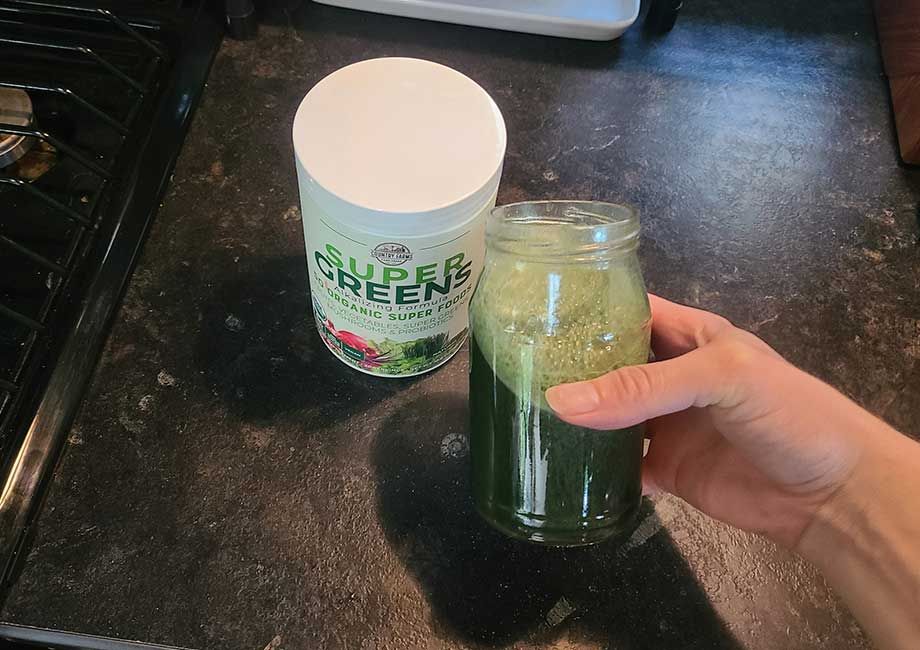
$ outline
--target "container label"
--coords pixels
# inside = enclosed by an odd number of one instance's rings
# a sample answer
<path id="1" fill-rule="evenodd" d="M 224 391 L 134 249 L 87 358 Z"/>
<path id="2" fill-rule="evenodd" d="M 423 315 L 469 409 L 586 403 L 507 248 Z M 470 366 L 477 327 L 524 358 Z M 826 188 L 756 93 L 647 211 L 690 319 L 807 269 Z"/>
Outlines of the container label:
<path id="1" fill-rule="evenodd" d="M 467 305 L 481 269 L 484 244 L 484 219 L 475 219 L 462 228 L 442 233 L 434 237 L 387 238 L 351 230 L 317 211 L 313 214 L 303 214 L 310 284 L 317 328 L 326 346 L 344 362 L 370 374 L 390 376 L 409 376 L 425 372 L 445 362 L 464 342 L 468 327 Z"/>

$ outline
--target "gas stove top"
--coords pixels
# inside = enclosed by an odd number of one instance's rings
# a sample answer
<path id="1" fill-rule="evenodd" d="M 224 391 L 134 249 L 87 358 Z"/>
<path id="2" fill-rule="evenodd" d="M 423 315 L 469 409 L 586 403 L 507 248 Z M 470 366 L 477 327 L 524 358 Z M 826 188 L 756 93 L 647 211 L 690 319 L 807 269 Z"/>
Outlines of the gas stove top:
<path id="1" fill-rule="evenodd" d="M 28 539 L 29 526 L 107 332 L 108 325 L 166 185 L 222 33 L 221 19 L 209 13 L 204 2 L 187 0 L 65 4 L 16 0 L 1 0 L 0 5 L 0 465 L 4 487 L 0 497 L 0 564 L 4 589 L 14 575 L 18 556 Z"/>

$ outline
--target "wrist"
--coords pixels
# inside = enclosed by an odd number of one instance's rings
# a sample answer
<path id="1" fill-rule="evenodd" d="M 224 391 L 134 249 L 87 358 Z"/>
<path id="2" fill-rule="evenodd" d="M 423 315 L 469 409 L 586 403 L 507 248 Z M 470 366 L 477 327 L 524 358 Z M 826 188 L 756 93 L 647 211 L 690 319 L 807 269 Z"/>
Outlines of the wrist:
<path id="1" fill-rule="evenodd" d="M 866 441 L 852 470 L 835 491 L 816 509 L 811 521 L 804 531 L 794 550 L 808 560 L 820 566 L 827 560 L 833 561 L 833 553 L 829 558 L 829 544 L 843 543 L 847 551 L 863 550 L 870 551 L 877 547 L 867 544 L 880 534 L 894 534 L 904 527 L 912 525 L 910 520 L 900 516 L 905 509 L 909 509 L 920 481 L 920 445 L 883 424 L 864 436 Z"/>
<path id="2" fill-rule="evenodd" d="M 914 505 L 916 494 L 920 493 L 920 446 L 880 422 L 867 436 L 859 459 L 850 475 L 817 511 L 796 546 L 796 551 L 819 568 L 829 583 L 842 597 L 879 646 L 883 648 L 909 648 L 920 638 L 920 623 L 916 619 L 916 612 L 920 610 L 920 549 L 915 542 L 920 536 L 920 514 Z"/>

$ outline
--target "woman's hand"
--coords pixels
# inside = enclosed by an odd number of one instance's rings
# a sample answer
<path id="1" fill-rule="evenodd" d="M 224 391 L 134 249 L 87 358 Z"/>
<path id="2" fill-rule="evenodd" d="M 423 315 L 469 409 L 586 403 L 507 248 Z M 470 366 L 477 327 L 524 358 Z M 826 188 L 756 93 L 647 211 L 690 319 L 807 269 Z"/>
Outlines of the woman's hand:
<path id="1" fill-rule="evenodd" d="M 657 362 L 617 370 L 594 380 L 555 387 L 546 392 L 549 405 L 566 421 L 591 428 L 616 429 L 647 421 L 647 436 L 652 440 L 642 468 L 646 492 L 665 489 L 710 515 L 748 531 L 761 533 L 816 563 L 882 648 L 920 648 L 920 446 L 882 422 L 829 386 L 789 364 L 761 340 L 716 315 L 650 296 L 653 311 L 652 344 Z"/>
<path id="2" fill-rule="evenodd" d="M 864 447 L 857 427 L 876 426 L 879 422 L 835 390 L 788 363 L 760 339 L 733 326 L 722 317 L 650 296 L 653 315 L 652 345 L 658 361 L 646 365 L 623 368 L 592 381 L 556 387 L 547 392 L 548 402 L 561 417 L 574 424 L 612 430 L 648 420 L 647 435 L 651 441 L 642 471 L 646 493 L 661 490 L 674 493 L 711 516 L 746 530 L 762 533 L 788 547 L 794 547 L 816 511 L 852 472 Z"/>

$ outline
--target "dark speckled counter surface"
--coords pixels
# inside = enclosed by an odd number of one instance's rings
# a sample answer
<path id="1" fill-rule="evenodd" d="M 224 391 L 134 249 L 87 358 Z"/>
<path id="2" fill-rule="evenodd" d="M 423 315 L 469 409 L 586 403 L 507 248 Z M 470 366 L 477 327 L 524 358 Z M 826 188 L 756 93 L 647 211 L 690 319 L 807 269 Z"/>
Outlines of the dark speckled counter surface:
<path id="1" fill-rule="evenodd" d="M 642 257 L 650 288 L 671 298 L 721 312 L 905 431 L 920 433 L 920 248 L 918 244 L 919 172 L 899 168 L 869 3 L 693 0 L 686 5 L 674 32 L 655 40 L 635 26 L 617 43 L 584 43 L 403 20 L 307 4 L 270 17 L 254 42 L 224 42 L 175 175 L 51 489 L 26 566 L 1 613 L 6 621 L 207 649 L 409 649 L 868 648 L 860 628 L 812 568 L 770 544 L 712 521 L 671 497 L 647 503 L 638 530 L 624 542 L 571 552 L 515 544 L 488 530 L 471 511 L 465 450 L 467 357 L 464 352 L 437 373 L 412 381 L 375 380 L 347 370 L 324 349 L 311 324 L 290 129 L 295 109 L 308 87 L 341 65 L 374 56 L 409 55 L 441 61 L 473 77 L 493 95 L 508 121 L 509 147 L 499 202 L 555 196 L 633 202 L 644 216 Z"/>

